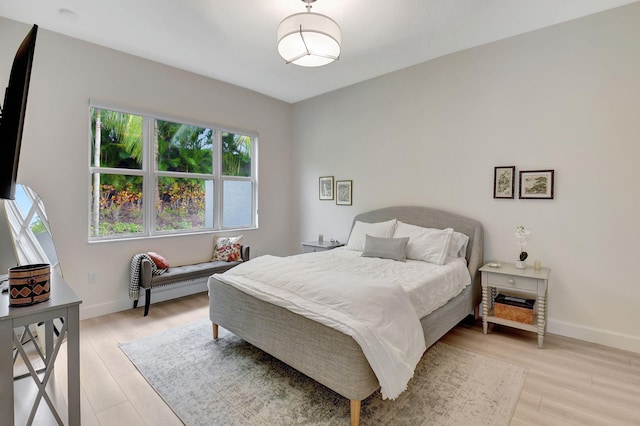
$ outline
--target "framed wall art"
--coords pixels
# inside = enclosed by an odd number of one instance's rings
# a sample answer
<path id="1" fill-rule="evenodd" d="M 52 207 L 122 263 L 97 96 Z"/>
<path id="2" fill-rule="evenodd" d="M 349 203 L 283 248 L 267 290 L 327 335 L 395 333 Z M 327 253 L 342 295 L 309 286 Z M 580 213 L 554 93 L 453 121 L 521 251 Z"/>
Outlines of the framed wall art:
<path id="1" fill-rule="evenodd" d="M 493 198 L 498 199 L 513 199 L 515 191 L 515 166 L 506 166 L 502 167 L 494 167 L 494 185 Z"/>
<path id="2" fill-rule="evenodd" d="M 319 200 L 334 200 L 334 191 L 333 193 L 334 185 L 334 176 L 324 176 L 319 178 Z"/>
<path id="3" fill-rule="evenodd" d="M 336 181 L 336 205 L 352 205 L 352 180 L 343 180 L 341 181 Z"/>
<path id="4" fill-rule="evenodd" d="M 537 170 L 533 171 L 519 171 L 519 199 L 554 199 L 554 170 Z"/>

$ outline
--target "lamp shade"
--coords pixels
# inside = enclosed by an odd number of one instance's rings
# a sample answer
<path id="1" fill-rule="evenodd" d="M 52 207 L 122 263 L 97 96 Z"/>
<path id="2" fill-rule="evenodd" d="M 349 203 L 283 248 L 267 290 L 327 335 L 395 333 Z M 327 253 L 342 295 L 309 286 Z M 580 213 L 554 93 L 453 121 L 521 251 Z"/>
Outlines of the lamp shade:
<path id="1" fill-rule="evenodd" d="M 329 17 L 311 12 L 305 12 L 288 16 L 280 24 L 278 28 L 278 52 L 287 62 L 302 66 L 311 67 L 326 65 L 339 58 L 341 47 L 341 31 L 339 25 Z"/>

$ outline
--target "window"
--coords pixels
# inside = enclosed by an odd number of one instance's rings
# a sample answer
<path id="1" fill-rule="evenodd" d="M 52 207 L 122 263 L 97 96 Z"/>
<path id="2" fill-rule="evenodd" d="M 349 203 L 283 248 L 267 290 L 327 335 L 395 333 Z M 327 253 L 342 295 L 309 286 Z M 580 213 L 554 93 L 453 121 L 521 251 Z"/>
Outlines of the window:
<path id="1" fill-rule="evenodd" d="M 22 185 L 17 185 L 15 200 L 4 200 L 5 213 L 19 265 L 49 263 L 52 269 L 62 274 L 54 244 L 49 228 L 49 224 L 43 202 L 38 194 L 32 188 Z"/>
<path id="2" fill-rule="evenodd" d="M 163 119 L 104 108 L 93 105 L 91 109 L 91 157 L 90 164 L 91 192 L 89 237 L 93 240 L 249 228 L 257 226 L 256 192 L 256 136 L 245 133 Z"/>

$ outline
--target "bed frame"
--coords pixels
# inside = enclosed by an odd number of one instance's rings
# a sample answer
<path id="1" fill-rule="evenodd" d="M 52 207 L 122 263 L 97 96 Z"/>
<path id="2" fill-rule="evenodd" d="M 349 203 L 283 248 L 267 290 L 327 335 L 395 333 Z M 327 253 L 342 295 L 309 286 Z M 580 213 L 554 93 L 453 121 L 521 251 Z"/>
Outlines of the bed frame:
<path id="1" fill-rule="evenodd" d="M 217 339 L 219 325 L 341 395 L 350 400 L 351 426 L 359 425 L 361 401 L 369 396 L 379 388 L 379 383 L 360 347 L 353 338 L 341 332 L 283 308 L 258 299 L 218 280 L 212 276 L 209 280 L 210 316 L 213 329 L 213 338 Z M 371 223 L 394 219 L 419 226 L 442 229 L 451 227 L 469 237 L 466 257 L 472 282 L 463 292 L 438 309 L 421 319 L 427 347 L 431 346 L 458 323 L 473 311 L 477 318 L 481 295 L 480 275 L 477 270 L 483 263 L 483 227 L 477 220 L 434 208 L 414 206 L 400 206 L 379 209 L 357 215 L 353 220 Z"/>

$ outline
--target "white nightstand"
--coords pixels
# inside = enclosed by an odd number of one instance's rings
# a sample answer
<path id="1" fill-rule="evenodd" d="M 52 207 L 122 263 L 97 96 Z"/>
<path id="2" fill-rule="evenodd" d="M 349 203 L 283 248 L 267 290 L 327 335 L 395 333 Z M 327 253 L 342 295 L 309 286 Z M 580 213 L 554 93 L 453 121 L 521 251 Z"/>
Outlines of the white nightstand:
<path id="1" fill-rule="evenodd" d="M 314 252 L 330 250 L 339 247 L 343 246 L 346 244 L 336 241 L 325 241 L 321 242 L 317 241 L 311 242 L 303 242 L 302 244 L 304 253 L 310 253 Z"/>
<path id="2" fill-rule="evenodd" d="M 483 317 L 483 333 L 487 335 L 488 323 L 494 323 L 538 333 L 538 347 L 543 349 L 543 341 L 546 330 L 547 314 L 548 281 L 551 269 L 543 268 L 537 270 L 530 267 L 523 269 L 517 269 L 514 264 L 506 263 L 499 263 L 500 267 L 493 267 L 485 265 L 479 269 L 481 273 Z M 536 296 L 537 309 L 534 313 L 533 325 L 496 317 L 493 314 L 494 300 L 499 289 L 510 291 L 520 294 Z"/>

